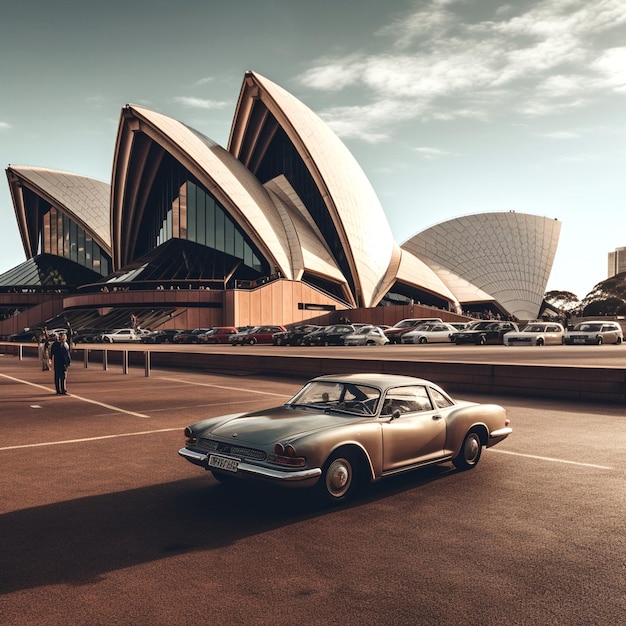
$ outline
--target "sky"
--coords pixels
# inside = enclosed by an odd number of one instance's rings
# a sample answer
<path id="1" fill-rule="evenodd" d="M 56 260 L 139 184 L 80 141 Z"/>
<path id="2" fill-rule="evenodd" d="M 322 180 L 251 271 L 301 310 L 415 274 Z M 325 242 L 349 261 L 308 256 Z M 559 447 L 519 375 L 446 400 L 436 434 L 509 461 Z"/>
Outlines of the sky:
<path id="1" fill-rule="evenodd" d="M 622 0 L 518 0 L 508 4 L 491 0 L 182 0 L 106 0 L 23 0 L 3 6 L 0 22 L 0 164 L 65 170 L 109 182 L 121 109 L 127 103 L 140 104 L 179 120 L 226 147 L 244 73 L 251 69 L 285 88 L 325 120 L 346 144 L 373 184 L 398 244 L 434 224 L 468 214 L 512 210 L 561 220 L 561 238 L 547 289 L 571 291 L 581 299 L 606 277 L 608 253 L 626 244 L 626 2 Z M 0 274 L 25 260 L 6 177 L 0 183 Z"/>

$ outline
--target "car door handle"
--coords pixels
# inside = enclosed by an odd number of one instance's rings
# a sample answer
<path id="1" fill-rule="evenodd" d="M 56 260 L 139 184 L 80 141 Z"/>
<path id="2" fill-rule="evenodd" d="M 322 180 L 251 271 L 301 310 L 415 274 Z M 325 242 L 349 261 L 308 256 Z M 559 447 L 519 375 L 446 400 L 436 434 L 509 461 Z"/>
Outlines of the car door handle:
<path id="1" fill-rule="evenodd" d="M 439 415 L 436 414 L 432 416 L 433 421 L 434 420 L 439 420 L 443 418 L 441 417 L 443 416 Z"/>

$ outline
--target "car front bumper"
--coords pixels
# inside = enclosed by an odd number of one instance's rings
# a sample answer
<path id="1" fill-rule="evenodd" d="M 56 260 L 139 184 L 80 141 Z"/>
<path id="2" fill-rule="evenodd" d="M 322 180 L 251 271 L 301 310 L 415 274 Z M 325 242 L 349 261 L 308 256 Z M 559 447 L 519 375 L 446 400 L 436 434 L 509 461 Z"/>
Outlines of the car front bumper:
<path id="1" fill-rule="evenodd" d="M 508 435 L 512 433 L 512 427 L 503 427 L 503 428 L 496 430 L 490 432 L 486 446 L 486 447 L 490 447 L 500 442 L 505 439 Z"/>
<path id="2" fill-rule="evenodd" d="M 312 486 L 316 484 L 322 473 L 321 468 L 311 468 L 303 470 L 283 470 L 264 467 L 238 460 L 237 472 L 232 472 L 233 478 L 249 478 L 261 480 L 272 483 L 287 486 Z M 179 455 L 192 463 L 210 471 L 214 469 L 219 470 L 219 468 L 212 468 L 208 462 L 209 454 L 188 449 L 184 447 L 178 451 Z M 231 475 L 231 472 L 226 471 L 227 475 Z"/>

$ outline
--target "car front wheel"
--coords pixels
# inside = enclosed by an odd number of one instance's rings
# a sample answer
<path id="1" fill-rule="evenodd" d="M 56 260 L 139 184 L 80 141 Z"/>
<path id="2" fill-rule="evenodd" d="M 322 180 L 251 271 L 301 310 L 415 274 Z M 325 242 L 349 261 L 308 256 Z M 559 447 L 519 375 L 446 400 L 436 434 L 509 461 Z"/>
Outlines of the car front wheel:
<path id="1" fill-rule="evenodd" d="M 321 494 L 327 502 L 336 503 L 342 502 L 350 498 L 357 489 L 356 461 L 353 455 L 345 453 L 338 453 L 331 456 L 325 465 L 319 484 Z"/>
<path id="2" fill-rule="evenodd" d="M 453 460 L 454 466 L 459 470 L 464 470 L 471 469 L 477 465 L 480 459 L 482 450 L 482 443 L 479 434 L 473 430 L 467 434 L 463 442 L 463 444 L 459 453 Z"/>

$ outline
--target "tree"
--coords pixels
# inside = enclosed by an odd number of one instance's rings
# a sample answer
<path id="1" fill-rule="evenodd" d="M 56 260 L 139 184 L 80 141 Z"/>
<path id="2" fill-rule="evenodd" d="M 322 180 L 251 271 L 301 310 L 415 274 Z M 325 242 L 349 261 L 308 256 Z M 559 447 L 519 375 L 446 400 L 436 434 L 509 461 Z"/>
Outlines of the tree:
<path id="1" fill-rule="evenodd" d="M 548 305 L 563 312 L 571 311 L 579 307 L 581 303 L 577 295 L 571 292 L 567 291 L 554 290 L 544 293 L 544 299 Z"/>
<path id="2" fill-rule="evenodd" d="M 623 299 L 615 296 L 609 296 L 607 297 L 593 300 L 584 306 L 583 313 L 584 316 L 593 316 L 608 315 L 613 316 L 618 314 L 617 311 L 625 304 Z"/>

